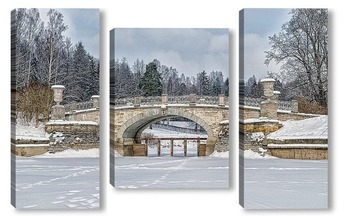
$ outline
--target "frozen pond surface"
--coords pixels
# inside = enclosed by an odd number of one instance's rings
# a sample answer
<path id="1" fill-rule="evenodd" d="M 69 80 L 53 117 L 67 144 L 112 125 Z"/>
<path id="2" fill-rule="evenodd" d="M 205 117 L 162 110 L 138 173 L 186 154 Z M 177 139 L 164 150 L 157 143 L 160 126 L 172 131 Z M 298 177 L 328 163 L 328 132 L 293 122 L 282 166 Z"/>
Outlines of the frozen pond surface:
<path id="1" fill-rule="evenodd" d="M 162 157 L 115 157 L 115 174 L 116 188 L 120 188 L 124 189 L 129 188 L 188 188 L 229 188 L 229 159 L 222 157 L 175 157 L 166 156 Z"/>
<path id="2" fill-rule="evenodd" d="M 16 162 L 16 207 L 20 209 L 68 209 L 70 208 L 79 209 L 99 208 L 99 158 L 29 158 L 17 157 Z"/>
<path id="3" fill-rule="evenodd" d="M 328 160 L 297 160 L 275 159 L 244 159 L 244 207 L 251 209 L 324 209 L 328 207 Z"/>

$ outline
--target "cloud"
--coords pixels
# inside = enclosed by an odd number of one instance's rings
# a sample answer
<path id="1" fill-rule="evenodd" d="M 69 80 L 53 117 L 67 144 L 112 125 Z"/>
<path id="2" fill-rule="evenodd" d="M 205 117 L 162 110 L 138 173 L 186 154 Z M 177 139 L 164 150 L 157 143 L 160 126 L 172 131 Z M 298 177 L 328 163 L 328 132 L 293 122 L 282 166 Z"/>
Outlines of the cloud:
<path id="1" fill-rule="evenodd" d="M 67 30 L 62 33 L 66 36 L 72 39 L 70 40 L 75 44 L 81 41 L 84 45 L 85 49 L 91 54 L 97 58 L 99 58 L 99 47 L 100 43 L 99 36 L 99 10 L 97 9 L 54 9 L 58 11 L 63 15 L 64 23 L 68 26 Z M 41 19 L 43 20 L 46 26 L 49 20 L 47 15 L 48 9 L 39 9 Z"/>
<path id="2" fill-rule="evenodd" d="M 205 70 L 209 72 L 213 70 L 221 70 L 226 78 L 228 75 L 228 55 L 229 51 L 228 34 L 228 29 L 186 29 L 182 28 L 148 29 L 123 29 L 115 29 L 115 50 L 116 58 L 126 57 L 130 65 L 137 59 L 143 59 L 147 63 L 157 58 L 162 64 L 176 68 L 180 74 L 183 73 L 189 76 L 194 76 L 200 71 Z"/>
<path id="3" fill-rule="evenodd" d="M 263 78 L 267 76 L 267 71 L 279 72 L 280 65 L 276 65 L 273 61 L 268 66 L 264 64 L 266 54 L 264 52 L 269 50 L 270 46 L 268 43 L 268 35 L 263 35 L 252 33 L 245 33 L 244 36 L 244 79 L 246 80 L 254 75 L 258 78 Z"/>

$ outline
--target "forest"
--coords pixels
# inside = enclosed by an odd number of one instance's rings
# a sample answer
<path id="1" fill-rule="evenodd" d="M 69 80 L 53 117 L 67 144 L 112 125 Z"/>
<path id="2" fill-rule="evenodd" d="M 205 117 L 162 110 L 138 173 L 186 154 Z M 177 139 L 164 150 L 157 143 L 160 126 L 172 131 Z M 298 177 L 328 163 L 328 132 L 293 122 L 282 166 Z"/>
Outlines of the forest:
<path id="1" fill-rule="evenodd" d="M 113 66 L 112 70 L 114 82 L 115 94 L 116 99 L 133 97 L 138 96 L 159 96 L 163 94 L 167 94 L 170 96 L 179 96 L 192 94 L 196 94 L 202 96 L 217 96 L 220 94 L 224 94 L 225 96 L 229 96 L 229 80 L 227 76 L 226 79 L 221 71 L 212 71 L 208 74 L 205 70 L 197 72 L 196 76 L 186 76 L 185 73 L 179 71 L 174 67 L 161 64 L 160 60 L 154 59 L 153 61 L 146 64 L 143 60 L 138 59 L 130 66 L 126 58 L 124 57 L 121 59 L 116 59 Z"/>
<path id="2" fill-rule="evenodd" d="M 64 93 L 63 104 L 73 101 L 77 102 L 90 100 L 91 96 L 99 94 L 99 75 L 100 71 L 99 60 L 87 52 L 82 42 L 73 44 L 70 38 L 63 34 L 70 27 L 65 24 L 64 17 L 58 10 L 52 9 L 48 10 L 47 14 L 48 22 L 44 23 L 40 17 L 39 9 L 34 8 L 30 9 L 17 9 L 16 12 L 16 57 L 16 88 L 19 92 L 28 90 L 33 85 L 37 86 L 39 85 L 46 89 L 54 85 L 64 85 L 65 89 Z"/>
<path id="3" fill-rule="evenodd" d="M 48 20 L 45 24 L 40 15 L 40 11 L 36 8 L 31 9 L 16 9 L 12 14 L 12 19 L 11 28 L 12 34 L 11 38 L 12 84 L 12 94 L 15 98 L 17 116 L 28 124 L 34 120 L 37 126 L 40 121 L 48 121 L 51 109 L 54 104 L 53 97 L 52 85 L 62 85 L 66 88 L 63 93 L 63 105 L 67 104 L 73 101 L 78 102 L 89 101 L 92 95 L 99 95 L 99 81 L 100 65 L 99 60 L 88 52 L 81 41 L 73 45 L 71 38 L 68 37 L 63 33 L 70 27 L 65 24 L 64 17 L 58 10 L 49 9 L 46 15 Z"/>

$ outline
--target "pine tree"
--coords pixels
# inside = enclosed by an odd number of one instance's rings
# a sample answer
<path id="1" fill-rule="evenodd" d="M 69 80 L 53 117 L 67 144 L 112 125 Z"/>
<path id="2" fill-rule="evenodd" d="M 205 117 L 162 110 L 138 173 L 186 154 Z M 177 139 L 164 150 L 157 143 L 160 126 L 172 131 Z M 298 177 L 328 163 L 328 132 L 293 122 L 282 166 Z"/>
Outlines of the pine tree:
<path id="1" fill-rule="evenodd" d="M 157 70 L 157 66 L 155 62 L 151 62 L 147 65 L 146 66 L 146 72 L 145 72 L 143 77 L 141 78 L 139 86 L 142 91 L 144 96 L 160 96 L 162 93 L 162 87 L 161 76 L 159 72 Z"/>
<path id="2" fill-rule="evenodd" d="M 197 94 L 201 96 L 206 96 L 210 94 L 210 86 L 209 79 L 207 74 L 204 69 L 203 71 L 198 74 L 197 77 Z"/>

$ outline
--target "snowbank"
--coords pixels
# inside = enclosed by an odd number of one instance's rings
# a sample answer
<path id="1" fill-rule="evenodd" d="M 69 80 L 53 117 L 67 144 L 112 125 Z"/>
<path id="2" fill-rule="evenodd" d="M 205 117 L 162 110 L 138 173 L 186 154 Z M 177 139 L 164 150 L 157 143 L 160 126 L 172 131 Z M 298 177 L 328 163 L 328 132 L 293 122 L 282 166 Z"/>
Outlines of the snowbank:
<path id="1" fill-rule="evenodd" d="M 34 156 L 36 158 L 98 158 L 100 153 L 98 148 L 94 148 L 96 149 L 82 150 L 74 150 L 70 149 L 60 152 L 58 152 L 54 154 L 48 152 L 42 155 Z"/>
<path id="2" fill-rule="evenodd" d="M 240 120 L 240 123 L 248 124 L 251 123 L 280 123 L 280 121 L 278 120 L 270 119 L 263 117 L 259 118 L 254 118 L 242 120 Z"/>
<path id="3" fill-rule="evenodd" d="M 215 151 L 209 156 L 214 157 L 216 157 L 229 158 L 229 151 L 223 152 L 219 152 Z"/>
<path id="4" fill-rule="evenodd" d="M 35 123 L 32 122 L 25 126 L 23 122 L 17 122 L 15 132 L 17 133 L 15 134 L 16 140 L 49 140 L 49 134 L 46 133 L 44 127 L 45 126 L 41 123 L 38 124 L 38 127 L 35 127 Z"/>
<path id="5" fill-rule="evenodd" d="M 326 114 L 325 116 L 321 116 L 307 119 L 298 121 L 289 120 L 283 123 L 283 127 L 277 131 L 272 133 L 267 136 L 268 139 L 278 139 L 282 140 L 289 139 L 327 139 L 328 137 L 328 117 Z"/>
<path id="6" fill-rule="evenodd" d="M 250 150 L 245 150 L 244 153 L 244 159 L 277 159 L 277 157 L 271 156 L 267 154 L 264 156 L 260 155 L 260 154 L 249 149 Z"/>
<path id="7" fill-rule="evenodd" d="M 93 121 L 66 121 L 60 120 L 56 120 L 54 121 L 50 121 L 46 124 L 49 125 L 98 125 L 98 123 Z"/>

